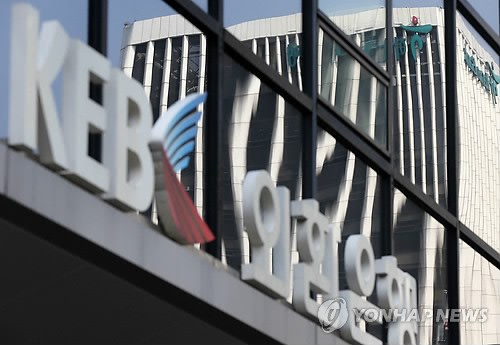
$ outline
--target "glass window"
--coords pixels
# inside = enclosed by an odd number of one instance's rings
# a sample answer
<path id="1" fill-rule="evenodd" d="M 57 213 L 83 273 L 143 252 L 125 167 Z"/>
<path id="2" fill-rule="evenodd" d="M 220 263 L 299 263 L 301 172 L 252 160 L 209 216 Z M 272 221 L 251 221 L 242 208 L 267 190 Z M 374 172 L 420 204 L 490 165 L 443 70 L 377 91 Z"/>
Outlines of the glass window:
<path id="1" fill-rule="evenodd" d="M 425 310 L 432 309 L 432 317 L 423 317 L 418 324 L 418 344 L 447 344 L 447 318 L 438 316 L 438 310 L 448 310 L 447 287 L 446 231 L 438 221 L 422 210 L 396 188 L 394 192 L 393 255 L 397 258 L 399 268 L 411 274 L 417 281 L 418 295 L 417 299 L 419 315 L 425 315 Z"/>
<path id="2" fill-rule="evenodd" d="M 374 0 L 370 1 L 362 0 L 347 1 L 329 0 L 319 0 L 318 5 L 319 9 L 323 12 L 358 45 L 370 56 L 374 58 L 380 65 L 386 68 L 386 17 L 385 0 Z"/>
<path id="3" fill-rule="evenodd" d="M 146 57 L 147 43 L 142 43 L 144 44 L 140 44 L 135 47 L 135 53 L 132 71 L 132 78 L 133 78 L 142 84 L 144 80 L 144 73 L 145 69 Z"/>
<path id="4" fill-rule="evenodd" d="M 165 46 L 166 40 L 162 39 L 154 42 L 154 52 L 152 72 L 151 90 L 150 99 L 152 107 L 153 115 L 153 120 L 156 121 L 160 115 L 161 103 L 161 92 L 163 77 L 164 62 L 165 50 Z"/>
<path id="5" fill-rule="evenodd" d="M 170 73 L 168 93 L 168 100 L 167 107 L 170 106 L 178 100 L 180 95 L 179 94 L 181 78 L 182 59 L 183 49 L 183 37 L 176 37 L 171 39 L 172 52 L 170 56 Z"/>
<path id="6" fill-rule="evenodd" d="M 341 231 L 341 240 L 338 253 L 339 263 L 339 290 L 348 289 L 345 273 L 345 246 L 348 236 L 355 234 L 362 234 L 369 238 L 373 247 L 375 258 L 380 258 L 382 251 L 381 243 L 382 220 L 382 184 L 378 174 L 348 150 L 326 131 L 319 127 L 317 139 L 316 162 L 317 190 L 316 198 L 320 204 L 320 210 L 328 219 L 329 223 L 339 227 Z M 367 323 L 368 332 L 381 339 L 382 335 L 382 327 L 372 323 Z M 367 299 L 376 305 L 376 292 Z"/>
<path id="7" fill-rule="evenodd" d="M 462 311 L 471 315 L 477 314 L 479 319 L 472 319 L 466 320 L 462 317 L 460 325 L 461 339 L 462 344 L 496 344 L 500 343 L 500 270 L 494 266 L 462 240 L 460 240 L 460 307 Z M 486 320 L 481 321 L 483 312 Z"/>
<path id="8" fill-rule="evenodd" d="M 457 72 L 456 76 L 457 86 L 458 112 L 457 116 L 460 146 L 457 153 L 458 167 L 459 199 L 459 217 L 462 222 L 496 250 L 500 251 L 500 184 L 499 172 L 500 168 L 500 114 L 498 88 L 500 81 L 500 68 L 498 62 L 498 55 L 492 55 L 491 49 L 471 28 L 461 15 L 457 13 Z"/>
<path id="9" fill-rule="evenodd" d="M 200 41 L 201 35 L 193 35 L 188 37 L 188 59 L 186 89 L 186 94 L 198 92 L 200 73 L 201 52 Z"/>
<path id="10" fill-rule="evenodd" d="M 385 147 L 387 142 L 387 89 L 327 34 L 320 29 L 318 53 L 318 63 L 319 95 L 329 102 L 370 137 Z"/>
<path id="11" fill-rule="evenodd" d="M 302 90 L 302 83 L 300 73 L 300 36 L 302 29 L 301 0 L 276 0 L 271 2 L 263 0 L 247 1 L 239 0 L 224 1 L 224 25 L 228 31 L 240 40 L 256 54 L 275 69 L 292 84 Z"/>
<path id="12" fill-rule="evenodd" d="M 273 181 L 290 189 L 292 201 L 301 197 L 301 167 L 302 121 L 301 114 L 283 98 L 229 57 L 224 56 L 223 111 L 224 116 L 223 129 L 224 198 L 223 210 L 224 208 L 223 260 L 229 265 L 239 270 L 241 263 L 249 263 L 249 246 L 248 237 L 243 227 L 241 189 L 246 173 L 253 170 L 265 169 L 269 172 Z"/>

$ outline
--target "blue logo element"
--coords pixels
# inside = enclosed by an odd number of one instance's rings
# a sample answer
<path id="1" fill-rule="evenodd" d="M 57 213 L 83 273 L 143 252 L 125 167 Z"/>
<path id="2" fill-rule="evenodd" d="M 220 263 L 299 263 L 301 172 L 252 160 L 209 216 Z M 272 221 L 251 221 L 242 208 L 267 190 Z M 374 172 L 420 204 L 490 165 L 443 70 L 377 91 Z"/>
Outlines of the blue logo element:
<path id="1" fill-rule="evenodd" d="M 197 124 L 201 116 L 201 112 L 196 112 L 196 107 L 204 102 L 207 96 L 206 94 L 192 94 L 172 105 L 158 120 L 153 127 L 151 139 L 149 145 L 152 152 L 155 168 L 155 193 L 157 212 L 167 234 L 181 243 L 186 244 L 205 243 L 213 240 L 214 236 L 199 214 L 191 199 L 187 194 L 184 187 L 177 178 L 176 173 L 183 170 L 189 165 L 190 155 L 195 149 L 195 140 L 198 129 Z"/>
<path id="2" fill-rule="evenodd" d="M 205 92 L 204 94 L 191 94 L 184 99 L 176 103 L 168 109 L 167 113 L 158 120 L 153 129 L 153 138 L 163 140 L 163 147 L 168 158 L 175 172 L 179 172 L 187 167 L 190 159 L 189 154 L 193 152 L 195 145 L 195 140 L 198 128 L 197 124 L 201 116 L 201 112 L 192 112 L 192 110 L 200 104 L 205 102 L 207 95 Z M 154 130 L 158 127 L 161 133 L 158 133 L 159 137 L 155 137 Z"/>

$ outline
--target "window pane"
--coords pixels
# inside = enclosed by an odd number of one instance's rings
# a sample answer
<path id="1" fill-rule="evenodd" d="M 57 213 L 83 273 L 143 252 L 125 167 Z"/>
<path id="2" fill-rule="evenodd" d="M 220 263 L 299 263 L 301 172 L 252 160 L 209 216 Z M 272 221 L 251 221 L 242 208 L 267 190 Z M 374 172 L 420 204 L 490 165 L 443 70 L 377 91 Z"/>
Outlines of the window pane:
<path id="1" fill-rule="evenodd" d="M 448 307 L 447 297 L 448 283 L 447 285 L 446 234 L 444 227 L 432 217 L 421 209 L 397 189 L 394 193 L 393 255 L 397 258 L 399 267 L 413 276 L 417 281 L 418 298 L 417 299 L 419 315 L 424 315 L 424 309 L 432 309 L 433 318 L 423 318 L 418 324 L 418 344 L 447 344 L 447 326 L 445 318 L 438 318 L 438 309 L 446 311 Z"/>
<path id="2" fill-rule="evenodd" d="M 433 7 L 409 8 L 394 8 L 393 13 L 394 27 L 393 32 L 394 36 L 395 74 L 394 99 L 394 160 L 401 174 L 407 177 L 425 193 L 439 203 L 446 206 L 447 187 L 446 166 L 446 120 L 445 77 L 444 16 L 444 8 L 435 6 Z M 403 6 L 406 2 L 396 1 L 397 5 Z M 421 3 L 413 1 L 412 5 L 416 6 Z"/>
<path id="3" fill-rule="evenodd" d="M 358 45 L 370 56 L 383 67 L 386 68 L 386 58 L 387 54 L 386 39 L 386 24 L 385 20 L 386 16 L 385 0 L 374 0 L 370 1 L 362 0 L 347 1 L 331 0 L 318 0 L 318 7 L 341 29 Z"/>
<path id="4" fill-rule="evenodd" d="M 152 73 L 151 91 L 150 98 L 153 114 L 153 120 L 155 121 L 159 118 L 161 105 L 161 91 L 163 78 L 164 60 L 166 39 L 154 41 L 154 51 Z"/>
<path id="5" fill-rule="evenodd" d="M 136 46 L 133 65 L 132 72 L 132 78 L 136 80 L 142 84 L 144 80 L 144 73 L 146 60 L 146 56 L 147 44 L 143 43 Z"/>
<path id="6" fill-rule="evenodd" d="M 319 37 L 318 58 L 318 72 L 319 86 L 318 91 L 320 95 L 354 123 L 366 134 L 385 147 L 387 143 L 387 89 L 327 34 L 320 29 Z"/>
<path id="7" fill-rule="evenodd" d="M 259 0 L 252 1 L 240 0 L 232 0 L 224 2 L 224 25 L 228 31 L 241 41 L 257 55 L 263 59 L 288 81 L 302 90 L 301 69 L 301 39 L 302 25 L 301 0 L 277 0 L 273 1 Z"/>
<path id="8" fill-rule="evenodd" d="M 487 320 L 485 322 L 473 321 L 468 322 L 461 320 L 460 328 L 462 344 L 496 344 L 500 343 L 500 270 L 490 263 L 477 252 L 460 239 L 460 306 L 463 310 L 468 311 L 473 313 L 477 310 L 486 309 Z"/>
<path id="9" fill-rule="evenodd" d="M 457 73 L 458 125 L 460 148 L 458 153 L 459 171 L 459 217 L 461 221 L 497 251 L 500 251 L 500 177 L 500 143 L 499 139 L 500 129 L 500 114 L 498 88 L 500 81 L 500 69 L 498 61 L 498 54 L 492 54 L 492 50 L 470 26 L 458 12 L 457 14 Z"/>
<path id="10" fill-rule="evenodd" d="M 229 57 L 225 55 L 224 62 L 223 106 L 224 119 L 223 124 L 224 204 L 224 243 L 223 261 L 239 270 L 241 263 L 249 263 L 249 246 L 248 237 L 243 227 L 241 189 L 246 173 L 253 170 L 266 169 L 275 183 L 289 188 L 292 200 L 301 197 L 301 147 L 302 141 L 301 114 L 283 98 Z"/>
<path id="11" fill-rule="evenodd" d="M 376 259 L 381 257 L 382 206 L 382 184 L 378 174 L 348 150 L 326 131 L 320 128 L 318 130 L 316 155 L 317 199 L 320 204 L 320 210 L 328 219 L 329 223 L 341 228 L 341 240 L 338 253 L 339 265 L 339 290 L 348 289 L 345 272 L 345 246 L 348 236 L 355 234 L 361 234 L 367 236 L 371 241 Z M 381 340 L 382 336 L 382 327 L 372 323 L 367 323 L 367 331 Z M 367 300 L 377 305 L 375 292 Z"/>

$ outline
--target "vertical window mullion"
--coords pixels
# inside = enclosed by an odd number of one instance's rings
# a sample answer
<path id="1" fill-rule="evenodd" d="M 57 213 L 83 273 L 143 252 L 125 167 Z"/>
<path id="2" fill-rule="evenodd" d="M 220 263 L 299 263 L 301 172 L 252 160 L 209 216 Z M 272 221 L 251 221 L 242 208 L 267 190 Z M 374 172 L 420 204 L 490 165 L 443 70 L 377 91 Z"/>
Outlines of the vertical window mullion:
<path id="1" fill-rule="evenodd" d="M 458 143 L 457 128 L 457 108 L 456 67 L 456 8 L 457 4 L 456 0 L 448 0 L 444 2 L 445 14 L 445 48 L 446 96 L 446 114 L 447 149 L 448 203 L 448 209 L 454 216 L 458 217 L 458 184 L 457 178 L 458 166 L 457 147 Z M 447 229 L 447 254 L 448 268 L 447 272 L 448 278 L 448 286 L 456 287 L 460 287 L 459 272 L 459 230 L 457 221 L 454 228 Z M 449 322 L 449 338 L 448 340 L 450 344 L 460 344 L 460 322 Z M 449 309 L 460 309 L 459 288 L 455 288 L 448 291 L 448 305 Z"/>
<path id="2" fill-rule="evenodd" d="M 315 198 L 316 194 L 316 152 L 317 130 L 317 73 L 318 27 L 317 22 L 318 0 L 302 0 L 302 24 L 303 30 L 301 52 L 302 50 L 302 76 L 303 90 L 307 95 L 311 97 L 313 106 L 311 114 L 303 114 L 303 139 L 302 162 L 302 198 Z"/>
<path id="3" fill-rule="evenodd" d="M 204 121 L 204 134 L 205 158 L 204 162 L 205 174 L 204 208 L 205 214 L 205 219 L 216 239 L 206 245 L 206 251 L 216 258 L 221 259 L 221 246 L 223 238 L 223 186 L 222 143 L 222 128 L 223 118 L 222 114 L 223 64 L 224 53 L 223 38 L 223 0 L 208 0 L 208 13 L 218 21 L 218 28 L 215 34 L 207 33 L 207 55 L 206 59 L 207 73 L 207 89 L 208 93 Z"/>

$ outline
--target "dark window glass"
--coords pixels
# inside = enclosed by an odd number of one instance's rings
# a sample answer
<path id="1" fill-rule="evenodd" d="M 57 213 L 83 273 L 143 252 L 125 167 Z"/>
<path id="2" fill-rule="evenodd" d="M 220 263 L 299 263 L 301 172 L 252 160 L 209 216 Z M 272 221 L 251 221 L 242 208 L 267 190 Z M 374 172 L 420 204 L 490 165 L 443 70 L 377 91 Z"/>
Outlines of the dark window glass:
<path id="1" fill-rule="evenodd" d="M 286 77 L 288 80 L 288 72 L 287 53 L 287 47 L 286 36 L 281 36 L 280 38 L 279 36 L 280 44 L 281 66 L 282 71 L 282 75 Z"/>
<path id="2" fill-rule="evenodd" d="M 198 92 L 198 88 L 200 75 L 200 37 L 198 34 L 193 36 L 189 36 L 188 41 L 188 61 L 187 72 L 186 91 L 186 95 L 194 92 Z"/>
<path id="3" fill-rule="evenodd" d="M 276 43 L 276 39 L 275 37 L 271 37 L 268 41 L 269 41 L 269 49 L 270 65 L 273 69 L 277 70 L 277 56 Z"/>
<path id="4" fill-rule="evenodd" d="M 296 55 L 298 50 L 298 47 L 296 43 L 296 38 L 295 34 L 293 34 L 288 36 L 289 38 L 289 43 L 287 47 L 287 61 L 291 69 L 292 80 L 292 84 L 294 85 L 298 85 L 298 56 Z"/>
<path id="5" fill-rule="evenodd" d="M 177 37 L 172 39 L 172 44 L 171 65 L 169 85 L 168 99 L 167 106 L 169 106 L 176 102 L 179 98 L 180 94 L 180 81 L 181 77 L 182 57 L 182 45 L 183 37 Z"/>
<path id="6" fill-rule="evenodd" d="M 136 79 L 138 81 L 143 85 L 145 68 L 146 55 L 147 43 L 143 43 L 136 46 L 135 53 L 133 68 L 132 73 L 132 78 Z"/>
<path id="7" fill-rule="evenodd" d="M 259 38 L 256 40 L 257 46 L 257 55 L 265 60 L 266 60 L 265 43 L 265 38 Z"/>
<path id="8" fill-rule="evenodd" d="M 161 92 L 163 77 L 165 46 L 166 40 L 160 40 L 155 42 L 154 43 L 154 52 L 152 73 L 152 83 L 151 88 L 150 99 L 152 107 L 153 115 L 153 120 L 156 121 L 160 114 L 160 102 Z"/>

